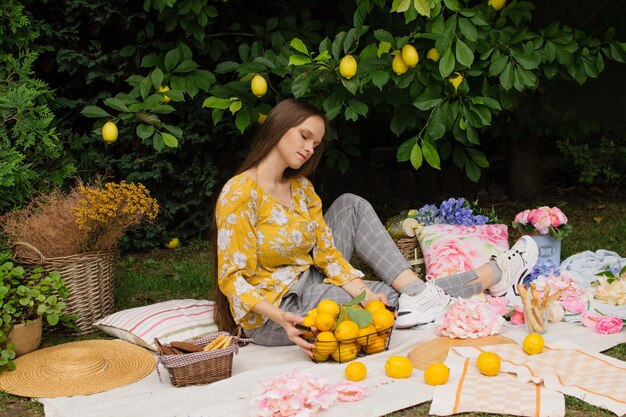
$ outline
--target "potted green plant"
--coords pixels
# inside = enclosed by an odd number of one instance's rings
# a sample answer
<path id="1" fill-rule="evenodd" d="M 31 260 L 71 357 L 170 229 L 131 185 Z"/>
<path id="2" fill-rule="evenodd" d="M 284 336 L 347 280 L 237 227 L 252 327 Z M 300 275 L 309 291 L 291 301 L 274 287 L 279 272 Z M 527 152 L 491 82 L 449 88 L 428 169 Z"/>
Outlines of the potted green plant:
<path id="1" fill-rule="evenodd" d="M 15 368 L 13 361 L 17 354 L 26 353 L 37 348 L 41 340 L 41 322 L 43 318 L 49 326 L 55 326 L 60 323 L 70 326 L 76 315 L 62 314 L 66 305 L 63 300 L 68 296 L 69 292 L 61 275 L 57 272 L 46 273 L 43 268 L 35 268 L 28 271 L 5 257 L 0 256 L 0 370 L 7 369 L 11 370 Z M 35 332 L 34 337 L 30 337 L 30 346 L 19 346 L 20 336 L 14 333 L 15 329 L 23 325 L 28 326 L 33 324 L 32 328 Z"/>

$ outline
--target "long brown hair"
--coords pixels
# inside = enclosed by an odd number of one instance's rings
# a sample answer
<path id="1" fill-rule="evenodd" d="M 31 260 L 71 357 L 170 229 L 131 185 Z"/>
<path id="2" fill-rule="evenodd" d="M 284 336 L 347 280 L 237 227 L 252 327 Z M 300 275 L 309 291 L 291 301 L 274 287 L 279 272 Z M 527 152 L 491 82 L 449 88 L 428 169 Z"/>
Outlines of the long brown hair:
<path id="1" fill-rule="evenodd" d="M 246 158 L 237 172 L 239 174 L 259 164 L 271 151 L 288 131 L 304 122 L 308 118 L 314 116 L 320 117 L 326 123 L 326 116 L 320 110 L 308 103 L 293 99 L 286 99 L 277 104 L 269 114 L 263 125 L 258 129 L 252 142 Z M 218 279 L 217 248 L 217 227 L 215 223 L 215 216 L 213 216 L 213 226 L 212 241 L 215 254 L 214 261 L 214 280 L 213 285 L 214 293 L 213 298 L 216 303 L 214 315 L 214 321 L 220 330 L 232 332 L 236 328 L 236 324 L 231 314 L 229 301 L 219 288 Z M 293 178 L 312 175 L 321 160 L 324 140 L 322 139 L 312 156 L 298 169 L 287 168 L 283 174 L 288 177 Z"/>

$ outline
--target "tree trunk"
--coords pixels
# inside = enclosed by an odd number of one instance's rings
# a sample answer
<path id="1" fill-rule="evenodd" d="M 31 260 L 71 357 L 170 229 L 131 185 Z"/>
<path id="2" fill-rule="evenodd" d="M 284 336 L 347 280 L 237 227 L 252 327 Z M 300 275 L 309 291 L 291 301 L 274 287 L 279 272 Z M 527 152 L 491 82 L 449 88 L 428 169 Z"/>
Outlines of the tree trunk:
<path id="1" fill-rule="evenodd" d="M 541 164 L 539 158 L 539 138 L 533 134 L 524 122 L 514 117 L 512 120 L 517 131 L 517 136 L 509 139 L 508 154 L 509 152 L 509 173 L 510 195 L 513 200 L 533 200 L 538 196 L 541 190 L 541 181 L 542 177 L 541 168 Z"/>

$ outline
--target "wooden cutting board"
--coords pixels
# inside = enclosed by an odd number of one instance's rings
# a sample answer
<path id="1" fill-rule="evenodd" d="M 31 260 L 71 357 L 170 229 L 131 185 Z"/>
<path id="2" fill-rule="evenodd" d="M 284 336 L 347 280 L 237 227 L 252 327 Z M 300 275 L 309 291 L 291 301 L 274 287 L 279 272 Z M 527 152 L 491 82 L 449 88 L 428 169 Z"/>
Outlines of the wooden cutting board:
<path id="1" fill-rule="evenodd" d="M 501 336 L 496 335 L 472 339 L 454 339 L 446 337 L 439 337 L 422 343 L 417 345 L 409 352 L 408 357 L 415 368 L 424 370 L 432 364 L 445 361 L 448 351 L 450 347 L 478 346 L 482 346 L 500 344 L 517 344 L 514 340 Z"/>

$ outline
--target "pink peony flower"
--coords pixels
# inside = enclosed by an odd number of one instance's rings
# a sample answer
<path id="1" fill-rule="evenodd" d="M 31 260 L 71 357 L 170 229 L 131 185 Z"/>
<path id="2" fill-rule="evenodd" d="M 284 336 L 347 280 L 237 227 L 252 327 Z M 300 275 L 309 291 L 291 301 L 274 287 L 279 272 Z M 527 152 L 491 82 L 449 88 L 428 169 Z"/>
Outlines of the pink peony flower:
<path id="1" fill-rule="evenodd" d="M 514 222 L 526 225 L 527 224 L 529 223 L 529 215 L 531 211 L 529 209 L 523 210 L 525 211 L 520 212 L 515 216 L 514 221 Z"/>
<path id="2" fill-rule="evenodd" d="M 612 315 L 605 315 L 599 319 L 596 323 L 595 329 L 597 333 L 602 334 L 613 334 L 618 332 L 622 329 L 623 323 L 621 319 Z"/>
<path id="3" fill-rule="evenodd" d="M 575 280 L 567 271 L 563 271 L 560 275 L 552 274 L 548 277 L 540 276 L 533 281 L 541 297 L 548 286 L 550 290 L 550 294 L 554 294 L 557 290 L 565 290 L 558 298 L 559 304 L 568 312 L 579 314 L 584 311 L 587 301 L 587 293 L 579 287 Z"/>
<path id="4" fill-rule="evenodd" d="M 572 297 L 568 298 L 560 299 L 559 303 L 565 311 L 576 314 L 581 314 L 585 309 L 585 304 L 580 299 L 570 298 Z"/>
<path id="5" fill-rule="evenodd" d="M 505 320 L 502 316 L 497 313 L 493 306 L 477 297 L 473 297 L 469 299 L 457 299 L 447 310 L 444 314 L 442 321 L 437 330 L 439 336 L 446 336 L 452 338 L 477 338 L 496 334 L 500 332 L 501 327 Z"/>
<path id="6" fill-rule="evenodd" d="M 325 379 L 314 377 L 306 371 L 296 369 L 276 376 L 266 384 L 260 394 L 253 399 L 253 407 L 251 415 L 259 417 L 309 417 L 329 408 L 336 398 L 336 391 L 331 389 Z"/>
<path id="7" fill-rule="evenodd" d="M 586 327 L 595 329 L 597 323 L 602 316 L 599 314 L 587 311 L 588 312 L 583 312 L 580 317 L 582 324 Z"/>
<path id="8" fill-rule="evenodd" d="M 507 314 L 509 310 L 507 307 L 509 301 L 508 297 L 498 297 L 486 296 L 486 302 L 492 306 L 496 312 L 498 314 L 503 316 Z"/>
<path id="9" fill-rule="evenodd" d="M 472 270 L 474 266 L 472 262 L 476 255 L 472 252 L 470 248 L 464 246 L 456 239 L 442 239 L 432 245 L 427 254 L 426 264 L 429 265 L 428 273 L 436 278 L 453 275 L 457 273 Z"/>
<path id="10" fill-rule="evenodd" d="M 335 385 L 335 389 L 337 393 L 337 400 L 344 402 L 353 402 L 361 400 L 365 396 L 367 392 L 366 387 L 357 384 L 351 381 L 344 381 Z"/>
<path id="11" fill-rule="evenodd" d="M 518 325 L 525 324 L 525 318 L 522 306 L 516 306 L 515 311 L 511 316 L 510 318 L 510 322 L 515 325 Z"/>

